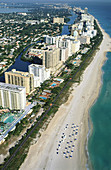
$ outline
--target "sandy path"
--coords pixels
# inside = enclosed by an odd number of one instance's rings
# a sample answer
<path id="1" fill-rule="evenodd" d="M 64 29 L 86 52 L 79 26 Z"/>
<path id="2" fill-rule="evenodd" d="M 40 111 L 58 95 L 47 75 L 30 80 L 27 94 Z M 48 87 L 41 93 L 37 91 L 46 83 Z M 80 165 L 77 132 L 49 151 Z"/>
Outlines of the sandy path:
<path id="1" fill-rule="evenodd" d="M 74 89 L 67 102 L 61 106 L 56 114 L 49 124 L 47 129 L 46 130 L 39 139 L 37 143 L 30 147 L 30 149 L 27 157 L 22 165 L 20 169 L 23 170 L 25 169 L 30 170 L 44 170 L 42 169 L 49 170 L 82 170 L 87 168 L 85 168 L 86 160 L 87 160 L 85 154 L 85 145 L 86 137 L 88 130 L 88 111 L 90 107 L 93 103 L 97 97 L 100 89 L 101 83 L 101 77 L 102 73 L 101 68 L 103 64 L 106 59 L 105 55 L 107 51 L 111 51 L 111 41 L 108 35 L 102 30 L 104 37 L 104 39 L 100 46 L 100 50 L 98 51 L 97 52 L 92 62 L 91 63 L 84 72 L 83 77 L 83 79 L 80 84 L 76 87 L 74 87 Z M 69 137 L 70 133 L 72 136 L 73 130 L 75 128 L 71 128 L 71 127 L 73 123 L 77 125 L 79 125 L 78 130 L 77 141 L 74 141 L 74 137 L 73 136 Z M 70 153 L 66 155 L 72 155 L 71 159 L 70 157 L 66 158 L 65 157 L 63 153 L 65 151 L 65 147 L 69 147 L 70 146 L 72 147 L 67 149 Z M 64 141 L 60 143 L 59 151 L 59 154 L 55 153 L 57 152 L 58 145 L 61 138 L 62 133 L 64 133 L 65 137 Z M 65 131 L 66 124 L 68 124 L 68 126 Z M 72 145 L 75 145 L 73 149 Z M 73 150 L 72 154 L 71 150 Z M 66 143 L 69 142 L 69 144 Z"/>

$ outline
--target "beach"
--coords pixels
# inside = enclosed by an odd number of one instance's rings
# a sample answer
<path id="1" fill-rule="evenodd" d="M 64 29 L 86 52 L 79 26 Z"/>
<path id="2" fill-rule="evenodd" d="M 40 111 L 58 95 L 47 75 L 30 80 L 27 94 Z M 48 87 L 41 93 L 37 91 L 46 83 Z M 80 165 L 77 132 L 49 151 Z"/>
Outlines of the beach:
<path id="1" fill-rule="evenodd" d="M 105 32 L 101 27 L 103 35 L 103 40 L 92 61 L 86 69 L 82 75 L 80 84 L 74 84 L 72 88 L 74 88 L 70 95 L 68 100 L 65 104 L 61 105 L 58 111 L 50 122 L 46 130 L 42 134 L 38 140 L 36 144 L 30 146 L 29 152 L 25 160 L 20 169 L 22 170 L 26 169 L 29 170 L 33 169 L 34 170 L 63 170 L 61 169 L 68 170 L 81 170 L 86 169 L 87 157 L 85 149 L 86 147 L 87 134 L 89 129 L 88 126 L 88 119 L 89 115 L 88 112 L 90 108 L 98 97 L 101 88 L 102 80 L 102 71 L 101 69 L 106 59 L 106 52 L 111 51 L 111 40 L 109 36 Z"/>

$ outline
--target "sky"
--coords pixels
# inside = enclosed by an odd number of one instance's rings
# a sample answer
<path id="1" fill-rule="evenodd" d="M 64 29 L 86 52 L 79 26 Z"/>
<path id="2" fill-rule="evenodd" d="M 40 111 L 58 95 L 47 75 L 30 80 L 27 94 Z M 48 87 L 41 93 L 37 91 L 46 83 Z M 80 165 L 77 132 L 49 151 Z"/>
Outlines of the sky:
<path id="1" fill-rule="evenodd" d="M 100 1 L 105 2 L 103 1 L 107 2 L 105 1 L 110 2 L 111 0 L 4 0 L 0 0 L 0 2 L 14 2 L 12 3 L 16 2 L 14 3 L 18 2 L 16 3 L 20 2 L 24 3 L 22 2 L 26 3 L 39 2 L 43 2 L 41 1 L 46 2 L 51 2 L 52 4 L 53 1 L 56 2 L 64 2 L 62 1 L 66 2 L 64 1 L 69 2 L 74 1 L 72 2 L 77 1 L 79 2 L 84 1 L 96 1 L 94 2 L 98 1 L 96 2 L 102 2 Z"/>

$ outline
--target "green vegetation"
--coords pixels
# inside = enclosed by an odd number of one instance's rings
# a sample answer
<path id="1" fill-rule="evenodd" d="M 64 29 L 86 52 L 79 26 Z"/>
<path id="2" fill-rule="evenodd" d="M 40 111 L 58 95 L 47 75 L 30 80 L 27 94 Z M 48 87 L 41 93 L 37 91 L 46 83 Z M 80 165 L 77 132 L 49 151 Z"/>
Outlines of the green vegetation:
<path id="1" fill-rule="evenodd" d="M 66 23 L 70 21 L 70 18 L 65 18 L 64 21 Z"/>
<path id="2" fill-rule="evenodd" d="M 54 16 L 59 17 L 63 17 L 66 19 L 66 23 L 68 20 L 68 16 L 70 16 L 70 11 L 64 6 L 57 5 L 57 8 L 55 8 L 55 5 L 50 5 L 52 6 L 47 5 L 35 4 L 35 6 L 31 5 L 32 7 L 30 11 L 25 15 L 24 15 L 17 13 L 12 13 L 8 14 L 4 13 L 5 14 L 0 14 L 1 29 L 0 30 L 0 62 L 2 62 L 2 66 L 0 70 L 0 74 L 1 74 L 13 64 L 20 53 L 23 52 L 22 59 L 25 61 L 29 61 L 31 63 L 32 59 L 24 57 L 28 49 L 27 49 L 25 53 L 24 49 L 31 44 L 36 43 L 36 41 L 39 41 L 39 37 L 43 37 L 42 36 L 47 34 L 48 35 L 55 36 L 61 33 L 62 29 L 62 24 L 52 24 L 53 18 Z M 25 4 L 21 4 L 25 7 Z M 20 6 L 17 5 L 19 9 Z"/>

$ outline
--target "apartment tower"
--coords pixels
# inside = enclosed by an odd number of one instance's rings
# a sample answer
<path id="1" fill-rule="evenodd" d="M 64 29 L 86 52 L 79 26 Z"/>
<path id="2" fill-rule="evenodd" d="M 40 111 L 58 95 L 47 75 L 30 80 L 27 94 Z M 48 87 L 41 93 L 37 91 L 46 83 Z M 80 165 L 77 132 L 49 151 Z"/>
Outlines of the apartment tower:
<path id="1" fill-rule="evenodd" d="M 34 78 L 33 74 L 31 74 L 27 72 L 16 71 L 15 69 L 10 70 L 12 71 L 6 72 L 5 73 L 5 82 L 8 84 L 12 84 L 26 87 L 26 93 L 29 94 L 34 88 Z"/>
<path id="2" fill-rule="evenodd" d="M 25 87 L 23 87 L 16 85 L 9 84 L 3 83 L 0 82 L 0 106 L 5 107 L 3 108 L 8 108 L 12 110 L 14 109 L 19 110 L 24 110 L 26 105 L 26 91 Z"/>

